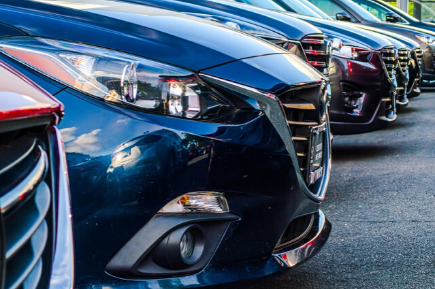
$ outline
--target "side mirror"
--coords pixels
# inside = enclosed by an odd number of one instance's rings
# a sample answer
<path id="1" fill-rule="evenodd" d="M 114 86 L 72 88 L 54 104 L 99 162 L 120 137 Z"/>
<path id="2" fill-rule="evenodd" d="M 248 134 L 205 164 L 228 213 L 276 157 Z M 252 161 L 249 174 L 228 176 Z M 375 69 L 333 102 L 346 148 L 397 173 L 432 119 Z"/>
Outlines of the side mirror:
<path id="1" fill-rule="evenodd" d="M 345 12 L 339 12 L 337 13 L 336 14 L 336 19 L 339 21 L 349 21 L 350 23 L 351 19 L 350 15 L 349 15 Z"/>
<path id="2" fill-rule="evenodd" d="M 396 13 L 392 12 L 387 12 L 386 15 L 386 20 L 387 22 L 391 22 L 394 23 L 399 22 L 400 18 L 399 17 Z"/>

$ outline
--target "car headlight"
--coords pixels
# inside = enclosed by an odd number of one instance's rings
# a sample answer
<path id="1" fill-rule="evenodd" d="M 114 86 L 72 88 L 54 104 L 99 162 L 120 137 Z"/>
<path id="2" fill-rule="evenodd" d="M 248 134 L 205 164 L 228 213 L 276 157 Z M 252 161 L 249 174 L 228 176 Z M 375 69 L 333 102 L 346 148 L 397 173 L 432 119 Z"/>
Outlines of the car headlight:
<path id="1" fill-rule="evenodd" d="M 340 57 L 361 61 L 370 61 L 370 60 L 373 50 L 365 48 L 347 45 L 344 45 L 340 39 L 333 39 L 332 42 L 332 54 Z"/>
<path id="2" fill-rule="evenodd" d="M 434 40 L 433 38 L 429 36 L 425 36 L 415 35 L 417 39 L 418 38 L 421 41 L 426 44 L 433 44 Z"/>
<path id="3" fill-rule="evenodd" d="M 187 70 L 150 60 L 106 49 L 81 44 L 42 38 L 24 38 L 4 39 L 0 40 L 0 51 L 47 76 L 75 89 L 95 97 L 119 104 L 136 107 L 145 111 L 158 113 L 170 116 L 194 119 L 210 119 L 219 112 L 230 110 L 229 102 L 220 93 L 204 83 L 196 74 Z"/>

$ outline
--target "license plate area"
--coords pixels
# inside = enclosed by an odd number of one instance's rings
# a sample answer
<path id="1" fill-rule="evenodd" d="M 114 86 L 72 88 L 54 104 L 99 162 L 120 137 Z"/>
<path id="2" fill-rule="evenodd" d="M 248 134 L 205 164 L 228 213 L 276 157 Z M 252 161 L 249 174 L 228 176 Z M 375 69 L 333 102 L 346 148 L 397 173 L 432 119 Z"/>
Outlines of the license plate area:
<path id="1" fill-rule="evenodd" d="M 308 185 L 312 185 L 319 179 L 323 176 L 323 170 L 324 172 L 323 163 L 323 157 L 325 133 L 326 127 L 325 122 L 324 124 L 310 128 L 310 134 L 308 152 L 307 171 L 306 180 Z"/>

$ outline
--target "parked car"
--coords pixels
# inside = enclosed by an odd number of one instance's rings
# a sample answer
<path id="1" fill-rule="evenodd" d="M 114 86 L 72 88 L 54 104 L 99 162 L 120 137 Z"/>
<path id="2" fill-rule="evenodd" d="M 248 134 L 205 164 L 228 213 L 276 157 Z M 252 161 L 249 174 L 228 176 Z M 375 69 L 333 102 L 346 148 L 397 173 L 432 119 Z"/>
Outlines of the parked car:
<path id="1" fill-rule="evenodd" d="M 227 1 L 187 0 L 176 1 L 166 0 L 123 0 L 125 1 L 165 9 L 186 13 L 190 15 L 221 23 L 230 27 L 264 39 L 274 43 L 299 56 L 300 58 L 309 63 L 323 74 L 328 75 L 330 62 L 330 44 L 320 30 L 304 21 L 281 14 L 274 11 Z M 317 39 L 318 44 L 314 46 L 309 42 Z"/>
<path id="2" fill-rule="evenodd" d="M 2 288 L 41 288 L 64 289 L 73 288 L 73 252 L 72 231 L 68 179 L 62 141 L 57 126 L 63 114 L 63 106 L 26 77 L 0 61 L 0 206 L 0 238 L 2 247 L 0 258 Z"/>
<path id="3" fill-rule="evenodd" d="M 323 1 L 313 0 L 308 0 L 327 13 L 330 16 L 334 16 L 339 15 L 337 20 L 353 22 L 376 28 L 390 31 L 411 39 L 419 43 L 423 53 L 422 58 L 422 85 L 430 85 L 435 84 L 434 48 L 432 46 L 430 41 L 435 37 L 435 33 L 429 30 L 396 23 L 383 22 L 354 2 L 349 0 L 327 0 Z"/>
<path id="4" fill-rule="evenodd" d="M 429 19 L 421 21 L 407 13 L 388 3 L 380 0 L 360 0 L 356 1 L 353 1 L 382 21 L 393 23 L 406 24 L 411 26 L 425 29 L 433 31 L 435 30 L 435 24 Z M 425 12 L 429 12 L 433 17 L 435 14 L 435 12 L 431 10 L 425 9 Z"/>
<path id="5" fill-rule="evenodd" d="M 392 43 L 399 53 L 398 63 L 396 65 L 396 73 L 398 76 L 398 84 L 396 102 L 399 108 L 407 105 L 407 98 L 417 97 L 421 93 L 420 89 L 421 83 L 421 76 L 422 56 L 423 54 L 419 44 L 411 39 L 399 34 L 389 31 L 373 27 L 352 23 L 355 27 L 381 34 L 387 38 Z M 287 11 L 289 11 L 308 16 L 330 20 L 334 20 L 316 6 L 307 0 L 274 0 L 274 2 L 278 4 Z M 305 6 L 305 9 L 300 9 L 301 4 Z"/>
<path id="6" fill-rule="evenodd" d="M 287 12 L 285 7 L 280 7 L 282 13 L 306 21 L 320 29 L 332 43 L 331 64 L 329 76 L 332 96 L 330 108 L 331 129 L 334 134 L 343 134 L 362 133 L 385 128 L 396 120 L 396 103 L 395 99 L 397 87 L 395 60 L 391 58 L 397 53 L 392 43 L 383 36 L 354 27 L 349 27 L 337 22 Z M 259 1 L 239 0 L 245 4 L 256 5 L 266 8 L 268 3 L 278 4 L 271 0 Z M 355 58 L 353 53 L 359 53 Z M 367 64 L 371 65 L 368 70 Z M 219 0 L 209 0 L 215 2 Z"/>
<path id="7" fill-rule="evenodd" d="M 0 39 L 0 59 L 9 63 L 50 92 L 65 105 L 65 116 L 60 126 L 65 143 L 67 158 L 74 161 L 70 166 L 76 252 L 76 288 L 197 287 L 240 281 L 272 274 L 294 266 L 314 255 L 326 242 L 332 227 L 319 208 L 328 187 L 330 168 L 330 136 L 326 102 L 326 81 L 323 75 L 293 54 L 271 43 L 214 22 L 166 10 L 114 1 L 98 0 L 93 1 L 67 0 L 50 2 L 15 0 L 4 0 L 0 5 L 0 15 L 5 33 Z M 174 134 L 167 138 L 167 147 L 148 155 L 144 152 L 157 146 L 140 143 L 167 133 Z M 166 158 L 180 164 L 171 170 L 166 164 L 158 165 L 162 158 L 178 150 L 180 157 Z M 196 150 L 195 157 L 184 157 L 186 149 Z M 310 107 L 305 111 L 298 110 L 299 106 Z"/>

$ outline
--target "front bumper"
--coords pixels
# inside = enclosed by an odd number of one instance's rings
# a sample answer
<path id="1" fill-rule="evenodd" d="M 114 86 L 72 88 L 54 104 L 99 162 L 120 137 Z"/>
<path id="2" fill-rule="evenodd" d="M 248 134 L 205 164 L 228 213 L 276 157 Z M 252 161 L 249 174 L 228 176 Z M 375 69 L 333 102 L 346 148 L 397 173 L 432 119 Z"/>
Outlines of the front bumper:
<path id="1" fill-rule="evenodd" d="M 331 229 L 331 224 L 325 216 L 323 212 L 320 209 L 316 217 L 316 223 L 313 227 L 310 233 L 307 234 L 307 238 L 297 246 L 288 251 L 273 255 L 278 261 L 282 262 L 285 266 L 294 267 L 299 264 L 306 261 L 316 254 L 325 244 L 329 236 Z"/>
<path id="2" fill-rule="evenodd" d="M 331 87 L 333 96 L 331 101 L 330 112 L 330 116 L 331 130 L 333 134 L 350 134 L 363 133 L 383 129 L 396 120 L 395 105 L 396 105 L 395 96 L 397 83 L 388 76 L 381 58 L 378 54 L 374 54 L 371 62 L 363 62 L 341 58 L 342 57 L 333 57 L 333 63 L 330 75 Z M 348 100 L 354 98 L 353 102 Z"/>

